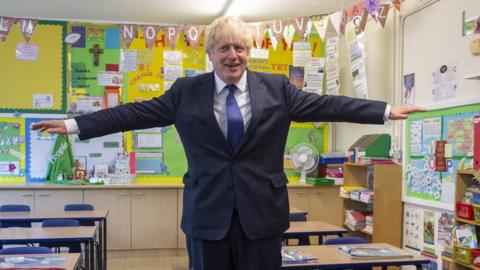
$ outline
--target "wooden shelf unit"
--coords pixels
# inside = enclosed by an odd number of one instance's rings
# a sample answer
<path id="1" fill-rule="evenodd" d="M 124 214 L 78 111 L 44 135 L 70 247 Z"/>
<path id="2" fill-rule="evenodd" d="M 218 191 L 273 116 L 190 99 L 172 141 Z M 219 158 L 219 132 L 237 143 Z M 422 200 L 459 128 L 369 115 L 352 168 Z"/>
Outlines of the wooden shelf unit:
<path id="1" fill-rule="evenodd" d="M 474 179 L 475 173 L 479 173 L 478 171 L 470 170 L 457 170 L 456 177 L 455 203 L 463 200 L 465 190 L 470 186 L 476 182 L 478 182 Z M 455 261 L 455 257 L 456 255 L 454 251 L 454 262 L 457 269 L 465 269 L 480 270 L 480 268 L 473 265 L 469 265 Z M 473 220 L 469 220 L 457 217 L 457 213 L 455 210 L 455 224 L 462 223 L 471 224 L 478 227 L 480 223 Z"/>
<path id="2" fill-rule="evenodd" d="M 344 186 L 358 186 L 367 187 L 367 176 L 369 166 L 373 166 L 373 189 L 374 193 L 373 212 L 373 234 L 363 230 L 354 232 L 353 234 L 360 234 L 375 243 L 387 243 L 401 248 L 402 234 L 402 218 L 403 214 L 402 191 L 402 169 L 401 165 L 393 164 L 366 164 L 344 163 Z M 345 210 L 352 209 L 364 209 L 366 212 L 368 204 L 351 199 L 343 198 L 343 222 L 345 219 Z"/>

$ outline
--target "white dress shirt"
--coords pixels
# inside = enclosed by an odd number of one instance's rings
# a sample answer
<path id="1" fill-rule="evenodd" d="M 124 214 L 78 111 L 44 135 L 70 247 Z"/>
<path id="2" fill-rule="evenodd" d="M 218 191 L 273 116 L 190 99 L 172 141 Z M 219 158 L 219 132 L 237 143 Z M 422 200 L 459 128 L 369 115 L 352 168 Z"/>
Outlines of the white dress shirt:
<path id="1" fill-rule="evenodd" d="M 214 112 L 216 119 L 223 134 L 227 139 L 227 115 L 226 98 L 230 91 L 226 88 L 227 84 L 215 73 L 215 80 L 214 103 Z M 245 71 L 243 75 L 239 81 L 235 85 L 237 89 L 234 94 L 236 100 L 243 118 L 244 124 L 244 132 L 246 131 L 251 119 L 251 108 L 250 97 L 247 84 L 247 72 Z"/>

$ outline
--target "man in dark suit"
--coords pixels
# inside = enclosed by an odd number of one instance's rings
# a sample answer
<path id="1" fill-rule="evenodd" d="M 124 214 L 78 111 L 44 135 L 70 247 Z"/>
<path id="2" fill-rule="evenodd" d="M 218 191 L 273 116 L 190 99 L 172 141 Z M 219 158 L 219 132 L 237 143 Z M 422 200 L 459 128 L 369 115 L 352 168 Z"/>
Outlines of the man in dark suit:
<path id="1" fill-rule="evenodd" d="M 281 258 L 280 254 L 282 233 L 289 227 L 289 208 L 285 174 L 283 167 L 283 156 L 290 122 L 323 121 L 346 121 L 360 123 L 382 124 L 387 119 L 405 119 L 409 112 L 423 110 L 415 106 L 390 108 L 385 102 L 365 100 L 339 96 L 322 96 L 302 91 L 289 84 L 285 76 L 258 73 L 247 70 L 247 66 L 251 37 L 242 21 L 229 17 L 223 17 L 214 21 L 207 29 L 206 42 L 207 53 L 214 66 L 214 72 L 190 78 L 180 78 L 160 97 L 139 103 L 130 103 L 64 121 L 47 121 L 36 124 L 32 128 L 60 134 L 77 133 L 82 140 L 121 131 L 175 125 L 181 138 L 188 162 L 188 170 L 184 177 L 184 207 L 181 227 L 189 239 L 190 252 L 195 270 L 235 269 L 240 270 L 277 270 L 281 268 Z"/>

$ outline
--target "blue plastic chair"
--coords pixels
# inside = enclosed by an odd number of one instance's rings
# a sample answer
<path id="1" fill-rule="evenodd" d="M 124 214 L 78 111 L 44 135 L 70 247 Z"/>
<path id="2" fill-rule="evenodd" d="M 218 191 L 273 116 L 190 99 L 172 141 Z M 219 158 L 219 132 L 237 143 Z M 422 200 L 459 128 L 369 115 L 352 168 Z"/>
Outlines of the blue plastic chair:
<path id="1" fill-rule="evenodd" d="M 68 204 L 64 206 L 64 211 L 93 211 L 94 209 L 93 205 L 89 204 Z M 87 220 L 80 220 L 80 226 L 95 226 L 95 221 Z"/>
<path id="2" fill-rule="evenodd" d="M 47 219 L 42 222 L 42 227 L 75 227 L 80 226 L 80 224 L 78 220 L 72 219 Z M 68 247 L 69 249 L 69 253 L 81 253 L 81 247 L 80 243 L 76 242 L 63 242 L 61 243 L 44 243 L 40 244 L 41 246 L 51 248 L 55 248 L 58 252 L 60 247 Z"/>
<path id="3" fill-rule="evenodd" d="M 6 255 L 25 254 L 49 254 L 53 253 L 51 249 L 47 247 L 40 246 L 40 247 L 35 246 L 33 247 L 14 247 L 2 249 L 0 251 L 0 255 Z"/>
<path id="4" fill-rule="evenodd" d="M 4 205 L 0 206 L 0 212 L 30 212 L 30 208 L 28 205 L 16 204 L 6 204 L 8 205 Z M 1 223 L 1 228 L 16 227 L 31 227 L 31 222 L 27 221 L 4 221 L 2 222 Z"/>
<path id="5" fill-rule="evenodd" d="M 353 237 L 343 237 L 331 238 L 324 240 L 324 245 L 332 245 L 351 244 L 365 244 L 369 242 L 363 238 L 359 237 L 351 236 Z"/>
<path id="6" fill-rule="evenodd" d="M 290 213 L 289 216 L 289 221 L 292 222 L 302 222 L 307 221 L 307 215 L 304 213 Z M 308 236 L 303 236 L 299 237 L 283 237 L 284 240 L 287 245 L 288 245 L 288 240 L 291 239 L 297 239 L 299 245 L 310 245 L 310 241 Z"/>

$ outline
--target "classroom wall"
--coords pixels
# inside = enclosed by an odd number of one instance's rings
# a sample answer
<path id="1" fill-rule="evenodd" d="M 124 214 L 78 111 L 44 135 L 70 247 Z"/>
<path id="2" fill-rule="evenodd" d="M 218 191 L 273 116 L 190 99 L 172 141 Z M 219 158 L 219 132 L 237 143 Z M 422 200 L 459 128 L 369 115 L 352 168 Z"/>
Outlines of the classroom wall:
<path id="1" fill-rule="evenodd" d="M 379 24 L 370 19 L 367 24 L 365 33 L 366 49 L 367 56 L 366 61 L 368 92 L 369 99 L 381 100 L 393 104 L 394 72 L 394 46 L 395 24 L 396 12 L 393 7 L 389 10 L 389 14 L 384 28 Z M 376 133 L 393 133 L 393 126 L 390 122 L 385 125 L 366 125 L 347 123 L 334 123 L 333 150 L 347 151 L 348 147 L 362 135 Z M 340 43 L 340 55 L 339 64 L 341 69 L 340 76 L 341 87 L 339 92 L 343 95 L 355 97 L 350 69 L 349 58 L 346 41 L 343 36 Z"/>

